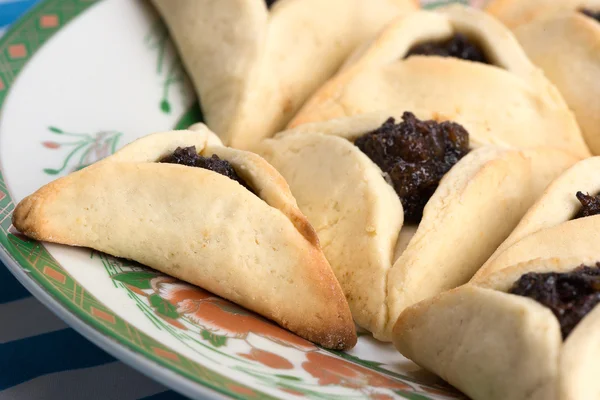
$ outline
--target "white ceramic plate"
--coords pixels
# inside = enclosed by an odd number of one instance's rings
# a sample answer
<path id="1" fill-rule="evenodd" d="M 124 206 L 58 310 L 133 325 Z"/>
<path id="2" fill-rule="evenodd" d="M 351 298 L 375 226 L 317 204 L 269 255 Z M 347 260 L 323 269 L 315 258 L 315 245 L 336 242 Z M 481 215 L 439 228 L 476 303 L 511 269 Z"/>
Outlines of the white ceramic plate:
<path id="1" fill-rule="evenodd" d="M 194 94 L 164 27 L 147 2 L 138 0 L 47 0 L 39 5 L 9 31 L 0 42 L 0 194 L 2 259 L 15 275 L 33 294 L 74 328 L 108 352 L 173 389 L 195 398 L 238 398 L 389 399 L 394 398 L 418 400 L 463 398 L 458 393 L 402 357 L 392 346 L 379 343 L 368 335 L 362 335 L 356 348 L 348 353 L 325 351 L 236 306 L 199 289 L 146 269 L 89 250 L 37 243 L 20 236 L 10 224 L 13 205 L 49 181 L 101 159 L 132 140 L 149 133 L 185 127 L 202 118 Z"/>

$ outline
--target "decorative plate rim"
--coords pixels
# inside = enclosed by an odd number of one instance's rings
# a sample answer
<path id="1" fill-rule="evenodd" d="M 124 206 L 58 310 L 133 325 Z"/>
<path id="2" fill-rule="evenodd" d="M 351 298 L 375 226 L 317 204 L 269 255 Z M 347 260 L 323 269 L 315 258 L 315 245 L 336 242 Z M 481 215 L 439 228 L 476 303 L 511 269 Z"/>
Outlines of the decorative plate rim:
<path id="1" fill-rule="evenodd" d="M 199 385 L 194 381 L 186 378 L 179 374 L 151 360 L 99 331 L 71 311 L 40 285 L 38 281 L 29 278 L 27 274 L 13 258 L 3 245 L 0 248 L 0 259 L 17 279 L 32 295 L 69 326 L 99 347 L 122 362 L 170 388 L 192 398 L 197 397 L 199 390 L 210 399 L 226 399 L 230 398 L 207 386 Z"/>

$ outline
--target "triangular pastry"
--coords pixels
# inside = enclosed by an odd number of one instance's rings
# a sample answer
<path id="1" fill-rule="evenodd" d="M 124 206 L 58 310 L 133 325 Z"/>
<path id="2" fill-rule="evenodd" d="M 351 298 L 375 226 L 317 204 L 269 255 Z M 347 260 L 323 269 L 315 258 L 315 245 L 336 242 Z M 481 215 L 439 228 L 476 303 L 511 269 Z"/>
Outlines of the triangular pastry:
<path id="1" fill-rule="evenodd" d="M 576 1 L 552 0 L 550 5 L 539 1 L 492 1 L 489 11 L 515 25 L 514 34 L 532 62 L 542 69 L 549 80 L 554 83 L 575 115 L 588 145 L 594 154 L 600 154 L 600 100 L 597 95 L 600 90 L 600 54 L 598 50 L 600 43 L 600 1 Z M 534 7 L 538 13 L 530 14 L 529 7 Z"/>
<path id="2" fill-rule="evenodd" d="M 287 180 L 300 208 L 317 231 L 324 251 L 344 291 L 357 324 L 370 331 L 380 340 L 390 341 L 393 324 L 402 310 L 418 301 L 467 282 L 512 230 L 549 181 L 578 160 L 567 153 L 551 148 L 522 151 L 494 146 L 484 146 L 469 152 L 468 133 L 460 125 L 450 122 L 421 121 L 411 113 L 406 113 L 401 121 L 390 120 L 381 126 L 378 118 L 363 116 L 303 125 L 264 141 L 257 149 Z"/>
<path id="3" fill-rule="evenodd" d="M 600 287 L 600 251 L 593 257 L 539 258 L 492 273 L 484 279 L 441 294 L 406 309 L 400 316 L 394 330 L 394 344 L 401 353 L 421 366 L 437 374 L 474 400 L 590 400 L 600 398 L 600 382 L 597 378 L 597 366 L 600 355 Z M 559 234 L 550 238 L 556 246 L 560 246 L 564 236 Z M 594 217 L 596 231 L 600 225 L 600 217 Z"/>
<path id="4" fill-rule="evenodd" d="M 167 25 L 198 94 L 208 126 L 221 137 L 226 145 L 246 149 L 263 137 L 270 136 L 283 128 L 310 94 L 335 73 L 350 53 L 363 42 L 370 39 L 395 17 L 418 8 L 417 0 L 280 0 L 276 1 L 254 0 L 152 0 Z"/>
<path id="5" fill-rule="evenodd" d="M 434 11 L 418 11 L 399 18 L 385 29 L 372 43 L 352 56 L 342 70 L 311 97 L 290 123 L 288 127 L 296 127 L 302 124 L 365 114 L 374 114 L 382 118 L 392 115 L 396 117 L 406 109 L 435 120 L 452 120 L 462 125 L 468 130 L 474 145 L 489 144 L 507 145 L 523 148 L 546 146 L 561 148 L 578 156 L 585 156 L 589 153 L 573 114 L 568 108 L 557 89 L 545 77 L 541 70 L 533 65 L 509 30 L 491 16 L 479 10 L 458 5 L 453 5 Z"/>
<path id="6" fill-rule="evenodd" d="M 401 314 L 394 329 L 394 344 L 405 356 L 439 375 L 474 399 L 559 400 L 595 399 L 600 397 L 600 388 L 594 372 L 600 352 L 598 332 L 600 328 L 600 308 L 595 307 L 600 301 L 600 196 L 600 180 L 597 173 L 600 168 L 600 157 L 593 157 L 578 162 L 557 177 L 528 211 L 513 232 L 466 285 L 410 307 Z"/>
<path id="7" fill-rule="evenodd" d="M 49 183 L 20 202 L 14 211 L 13 224 L 20 231 L 33 239 L 75 246 L 89 247 L 116 256 L 133 260 L 203 288 L 267 317 L 293 332 L 326 348 L 347 349 L 355 345 L 357 338 L 349 308 L 342 291 L 320 247 L 316 233 L 299 209 L 283 177 L 263 159 L 255 154 L 222 146 L 217 137 L 200 123 L 187 130 L 153 134 L 132 142 L 113 155 L 91 166 Z"/>

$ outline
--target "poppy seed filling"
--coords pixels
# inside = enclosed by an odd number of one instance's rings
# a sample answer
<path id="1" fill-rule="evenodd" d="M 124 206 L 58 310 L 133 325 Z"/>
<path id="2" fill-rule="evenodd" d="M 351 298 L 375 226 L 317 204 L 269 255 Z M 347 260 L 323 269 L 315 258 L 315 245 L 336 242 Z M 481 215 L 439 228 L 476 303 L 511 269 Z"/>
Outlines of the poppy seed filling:
<path id="1" fill-rule="evenodd" d="M 435 191 L 442 177 L 463 157 L 469 152 L 469 134 L 461 125 L 451 122 L 420 121 L 413 113 L 405 112 L 400 123 L 396 124 L 393 118 L 388 119 L 381 127 L 356 139 L 354 144 L 382 169 L 387 181 L 393 186 L 401 201 L 404 211 L 405 222 L 418 223 L 422 218 L 423 210 L 426 204 Z"/>
<path id="2" fill-rule="evenodd" d="M 571 272 L 563 273 L 526 273 L 510 288 L 509 293 L 531 298 L 550 309 L 557 318 L 560 324 L 563 340 L 567 337 L 581 320 L 600 302 L 600 262 L 595 267 L 581 266 Z"/>
<path id="3" fill-rule="evenodd" d="M 600 195 L 592 196 L 584 193 L 580 191 L 575 194 L 577 198 L 582 205 L 579 211 L 573 219 L 577 219 L 596 215 L 600 214 Z"/>
<path id="4" fill-rule="evenodd" d="M 418 44 L 412 47 L 408 52 L 405 58 L 415 55 L 450 57 L 487 64 L 491 64 L 480 46 L 463 34 L 458 33 L 449 39 L 441 41 L 432 41 Z"/>
<path id="5" fill-rule="evenodd" d="M 254 193 L 252 189 L 247 184 L 236 172 L 231 163 L 226 160 L 222 160 L 218 156 L 213 154 L 210 158 L 204 157 L 198 154 L 195 146 L 185 147 L 185 148 L 179 147 L 171 154 L 163 157 L 157 162 L 162 163 L 168 163 L 200 168 L 206 169 L 223 175 L 239 183 L 247 189 Z"/>
<path id="6" fill-rule="evenodd" d="M 596 21 L 600 22 L 600 11 L 596 11 L 583 8 L 585 9 L 581 9 L 580 12 L 587 16 L 596 20 Z"/>

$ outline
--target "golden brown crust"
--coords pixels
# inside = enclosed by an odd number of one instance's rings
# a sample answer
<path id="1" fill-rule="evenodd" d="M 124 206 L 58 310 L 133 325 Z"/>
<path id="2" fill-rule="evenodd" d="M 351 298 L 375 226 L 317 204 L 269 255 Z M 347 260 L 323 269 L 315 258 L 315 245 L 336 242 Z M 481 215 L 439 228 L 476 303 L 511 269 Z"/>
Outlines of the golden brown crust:
<path id="1" fill-rule="evenodd" d="M 315 232 L 298 209 L 286 183 L 272 167 L 258 156 L 237 150 L 215 146 L 199 148 L 206 155 L 214 153 L 231 162 L 261 197 L 257 197 L 233 180 L 211 171 L 171 164 L 160 164 L 146 158 L 165 153 L 159 147 L 172 149 L 173 145 L 163 141 L 171 135 L 180 146 L 182 138 L 198 144 L 202 141 L 201 132 L 169 132 L 150 136 L 127 147 L 101 162 L 50 183 L 19 203 L 13 215 L 13 222 L 16 228 L 29 237 L 50 242 L 93 248 L 118 257 L 128 258 L 203 288 L 252 310 L 307 339 L 326 347 L 340 350 L 352 348 L 357 342 L 354 323 L 341 288 L 321 250 Z M 138 156 L 137 161 L 123 161 Z"/>
<path id="2" fill-rule="evenodd" d="M 44 217 L 46 209 L 46 203 L 53 201 L 61 190 L 65 185 L 64 181 L 59 179 L 43 187 L 17 204 L 13 212 L 12 219 L 12 223 L 15 228 L 23 234 L 36 240 L 45 241 L 55 241 L 70 245 L 77 245 L 71 238 L 61 235 L 57 235 Z"/>

